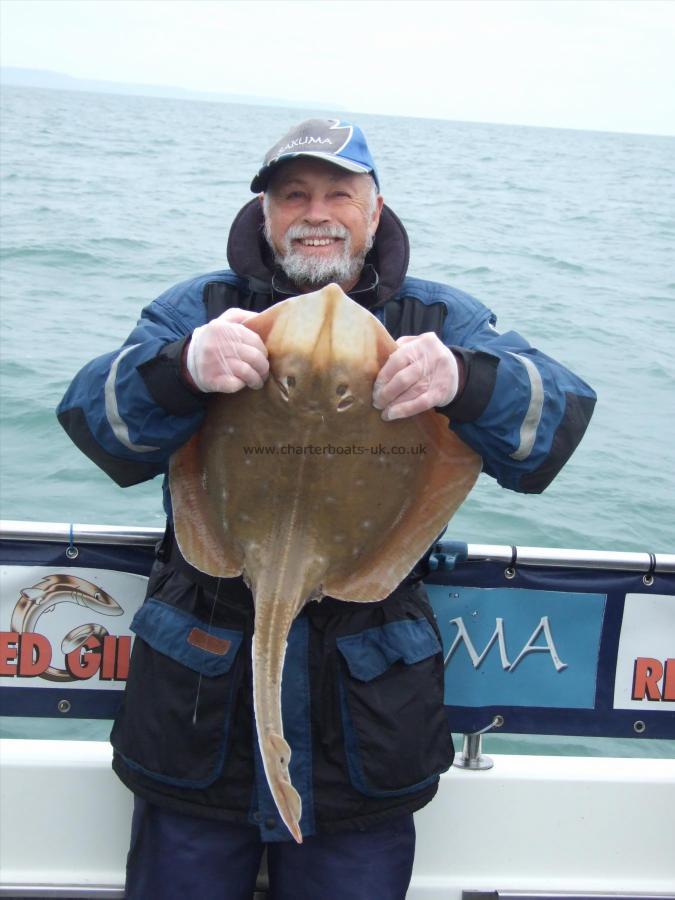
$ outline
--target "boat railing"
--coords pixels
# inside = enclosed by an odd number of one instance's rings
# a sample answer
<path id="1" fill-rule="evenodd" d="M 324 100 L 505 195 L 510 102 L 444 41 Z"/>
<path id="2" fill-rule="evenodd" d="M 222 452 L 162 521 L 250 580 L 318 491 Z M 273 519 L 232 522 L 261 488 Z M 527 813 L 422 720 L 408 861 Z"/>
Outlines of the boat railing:
<path id="1" fill-rule="evenodd" d="M 445 673 L 445 702 L 451 729 L 464 735 L 464 747 L 456 763 L 472 770 L 488 765 L 481 753 L 481 739 L 486 732 L 636 738 L 675 738 L 675 661 L 671 639 L 675 631 L 675 553 L 605 551 L 464 543 L 440 539 L 427 561 L 424 580 L 441 638 Z M 17 521 L 0 521 L 0 561 L 3 570 L 0 597 L 0 699 L 5 715 L 97 718 L 114 716 L 126 679 L 133 640 L 132 616 L 142 604 L 155 546 L 164 533 L 162 528 Z M 104 605 L 94 597 L 101 589 L 107 599 Z"/>
<path id="2" fill-rule="evenodd" d="M 647 551 L 617 551 L 538 547 L 474 543 L 462 544 L 455 541 L 440 540 L 435 547 L 436 555 L 454 554 L 458 546 L 466 547 L 465 560 L 502 562 L 511 565 L 608 569 L 626 571 L 675 573 L 675 553 L 654 553 Z M 162 538 L 164 528 L 107 525 L 0 520 L 0 539 L 31 541 L 122 545 L 140 547 L 152 547 Z"/>

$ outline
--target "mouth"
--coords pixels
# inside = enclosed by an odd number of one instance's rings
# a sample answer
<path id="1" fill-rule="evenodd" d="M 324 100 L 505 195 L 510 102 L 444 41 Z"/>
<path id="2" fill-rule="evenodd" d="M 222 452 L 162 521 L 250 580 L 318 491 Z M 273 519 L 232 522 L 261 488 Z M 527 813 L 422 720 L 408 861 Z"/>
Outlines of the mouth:
<path id="1" fill-rule="evenodd" d="M 308 248 L 315 248 L 334 247 L 344 242 L 342 238 L 326 236 L 325 237 L 298 238 L 293 240 L 293 245 L 297 247 Z"/>

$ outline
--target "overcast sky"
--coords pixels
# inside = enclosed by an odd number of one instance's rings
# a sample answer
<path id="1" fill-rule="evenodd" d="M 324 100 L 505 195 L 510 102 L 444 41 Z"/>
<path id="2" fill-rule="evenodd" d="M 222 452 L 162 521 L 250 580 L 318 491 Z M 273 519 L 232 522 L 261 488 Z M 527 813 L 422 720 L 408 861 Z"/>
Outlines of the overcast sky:
<path id="1" fill-rule="evenodd" d="M 0 0 L 0 61 L 6 66 L 50 69 L 85 78 L 179 86 L 188 89 L 261 95 L 318 103 L 345 110 L 452 119 L 675 135 L 675 2 L 668 0 L 481 0 L 462 2 L 390 0 L 159 0 Z"/>

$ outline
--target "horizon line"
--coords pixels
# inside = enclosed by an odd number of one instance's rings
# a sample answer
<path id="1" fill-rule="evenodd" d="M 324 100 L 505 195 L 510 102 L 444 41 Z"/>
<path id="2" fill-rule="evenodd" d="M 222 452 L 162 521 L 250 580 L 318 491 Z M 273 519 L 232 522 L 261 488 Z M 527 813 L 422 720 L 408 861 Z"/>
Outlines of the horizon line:
<path id="1" fill-rule="evenodd" d="M 529 128 L 607 134 L 664 138 L 674 138 L 675 133 L 635 131 L 601 128 L 584 128 L 573 126 L 533 124 L 509 121 L 490 121 L 474 119 L 456 119 L 441 115 L 420 116 L 402 112 L 396 114 L 347 109 L 343 107 L 329 107 L 320 101 L 315 102 L 257 95 L 209 91 L 172 85 L 135 82 L 114 81 L 76 76 L 54 70 L 15 66 L 0 66 L 0 88 L 10 87 L 37 90 L 47 90 L 96 94 L 100 93 L 116 96 L 139 96 L 155 100 L 175 99 L 190 102 L 207 102 L 245 106 L 246 105 L 280 108 L 331 111 L 338 113 L 346 112 L 386 118 L 417 119 L 421 121 L 444 121 L 462 124 L 471 124 L 504 127 Z M 67 79 L 72 85 L 33 84 L 5 81 L 3 74 L 10 71 L 15 72 L 43 74 Z M 81 86 L 87 83 L 101 86 L 98 90 Z M 165 94 L 143 93 L 144 89 L 150 91 L 167 91 Z M 115 92 L 114 87 L 135 89 Z"/>

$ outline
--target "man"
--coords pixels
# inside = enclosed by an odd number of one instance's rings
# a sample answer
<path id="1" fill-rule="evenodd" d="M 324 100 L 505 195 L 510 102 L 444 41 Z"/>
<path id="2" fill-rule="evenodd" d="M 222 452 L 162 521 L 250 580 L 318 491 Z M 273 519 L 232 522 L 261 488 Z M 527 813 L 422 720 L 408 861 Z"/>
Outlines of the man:
<path id="1" fill-rule="evenodd" d="M 172 537 L 170 497 L 163 481 L 169 525 L 149 581 L 147 601 L 134 619 L 136 638 L 126 695 L 112 733 L 115 771 L 136 795 L 126 897 L 250 899 L 263 846 L 267 843 L 272 897 L 278 900 L 325 897 L 343 900 L 403 899 L 410 879 L 414 850 L 412 813 L 430 801 L 454 754 L 443 709 L 443 659 L 437 628 L 420 582 L 426 571 L 423 559 L 390 597 L 374 604 L 347 604 L 329 599 L 307 605 L 291 629 L 284 679 L 284 729 L 293 747 L 291 777 L 302 798 L 304 844 L 293 843 L 271 800 L 253 733 L 250 654 L 253 614 L 250 592 L 240 579 L 213 579 L 194 570 L 182 558 Z M 77 445 L 123 487 L 166 473 L 169 456 L 200 427 L 208 393 L 261 388 L 269 372 L 266 348 L 244 321 L 279 300 L 335 282 L 382 321 L 398 344 L 376 379 L 372 400 L 386 421 L 437 408 L 463 440 L 481 455 L 485 470 L 506 487 L 525 492 L 543 491 L 570 455 L 586 429 L 595 401 L 591 389 L 559 364 L 530 347 L 517 333 L 498 334 L 493 314 L 470 296 L 446 286 L 407 277 L 408 239 L 399 219 L 382 203 L 377 173 L 362 131 L 348 123 L 312 119 L 292 129 L 268 153 L 251 187 L 258 196 L 243 208 L 232 225 L 228 246 L 229 270 L 202 276 L 171 288 L 148 307 L 122 349 L 90 362 L 76 377 L 59 407 L 59 419 Z M 350 638 L 361 636 L 393 662 L 366 678 L 351 676 Z M 219 658 L 189 642 L 192 629 L 202 626 L 230 648 Z M 414 660 L 409 654 L 410 623 L 421 625 Z"/>

